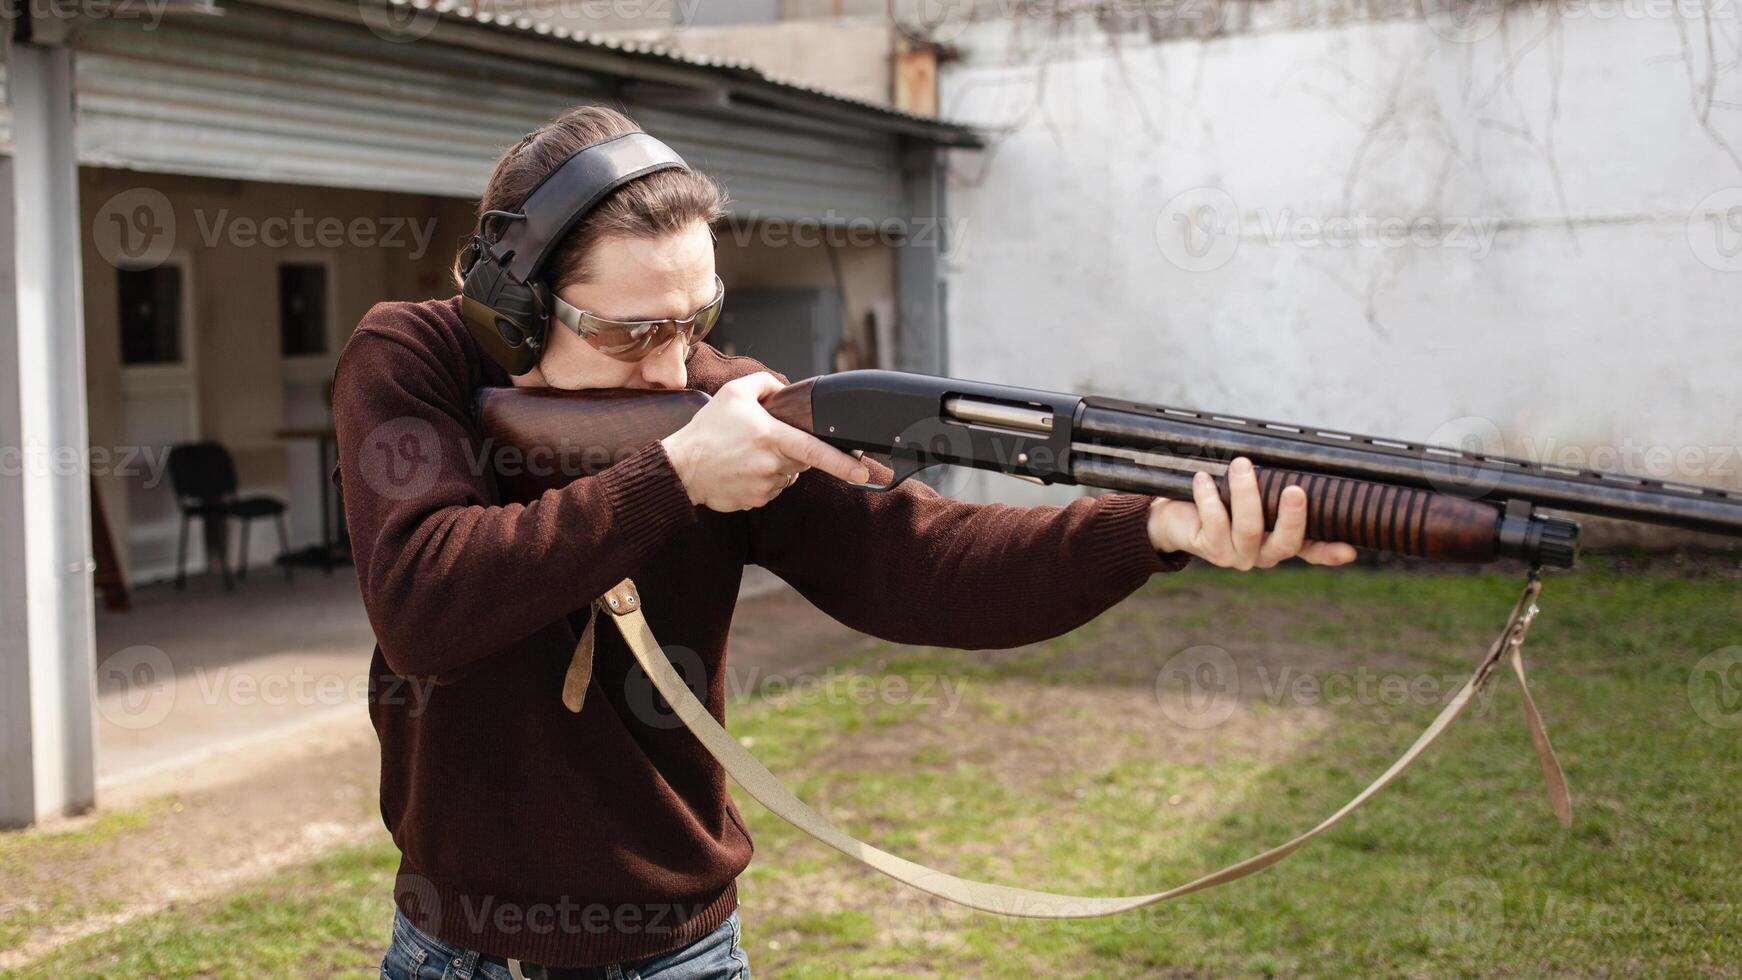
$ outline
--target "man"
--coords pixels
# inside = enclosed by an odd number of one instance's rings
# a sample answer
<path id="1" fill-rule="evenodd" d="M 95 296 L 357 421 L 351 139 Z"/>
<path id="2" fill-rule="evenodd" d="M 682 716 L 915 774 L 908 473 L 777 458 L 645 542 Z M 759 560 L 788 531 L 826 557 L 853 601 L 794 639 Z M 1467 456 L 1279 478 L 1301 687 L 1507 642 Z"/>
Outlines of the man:
<path id="1" fill-rule="evenodd" d="M 1205 478 L 1193 503 L 1114 494 L 1054 507 L 975 506 L 945 499 L 915 480 L 884 494 L 847 486 L 888 473 L 772 419 L 758 399 L 784 384 L 751 359 L 725 356 L 700 339 L 726 302 L 709 226 L 724 213 L 717 186 L 694 170 L 671 164 L 618 184 L 553 243 L 538 275 L 567 311 L 520 373 L 506 372 L 491 324 L 468 326 L 461 300 L 379 304 L 360 323 L 336 367 L 334 401 L 346 511 L 361 590 L 378 642 L 372 666 L 371 714 L 382 744 L 382 815 L 402 853 L 393 941 L 381 967 L 385 977 L 749 977 L 737 930 L 735 878 L 751 858 L 751 839 L 728 795 L 722 770 L 687 731 L 650 716 L 646 682 L 613 630 L 599 630 L 592 679 L 578 713 L 562 704 L 564 674 L 591 601 L 627 576 L 637 584 L 650 625 L 663 644 L 700 662 L 708 710 L 723 720 L 725 643 L 744 564 L 767 566 L 827 613 L 855 628 L 900 643 L 1003 649 L 1059 635 L 1095 617 L 1159 571 L 1180 569 L 1194 555 L 1221 567 L 1269 567 L 1291 556 L 1337 565 L 1355 557 L 1349 545 L 1303 541 L 1305 494 L 1287 490 L 1276 529 L 1266 536 L 1250 465 L 1233 465 L 1231 516 Z M 498 500 L 469 408 L 476 387 L 507 384 L 564 388 L 697 388 L 716 396 L 684 428 L 662 441 L 528 503 Z M 522 140 L 499 161 L 480 204 L 480 233 L 492 241 L 538 188 L 583 151 L 639 132 L 618 112 L 578 108 Z"/>

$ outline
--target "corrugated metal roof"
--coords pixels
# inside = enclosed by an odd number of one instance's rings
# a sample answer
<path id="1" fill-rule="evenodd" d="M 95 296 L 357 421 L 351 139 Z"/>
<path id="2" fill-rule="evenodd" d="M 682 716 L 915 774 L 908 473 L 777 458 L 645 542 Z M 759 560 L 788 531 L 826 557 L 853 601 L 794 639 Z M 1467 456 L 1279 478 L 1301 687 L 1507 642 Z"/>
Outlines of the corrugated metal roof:
<path id="1" fill-rule="evenodd" d="M 615 103 L 727 189 L 733 216 L 748 221 L 816 222 L 819 226 L 906 216 L 913 208 L 903 143 L 931 156 L 935 145 L 834 111 L 754 102 L 737 81 L 723 85 L 693 72 L 580 49 L 549 61 L 531 56 L 526 40 L 451 21 L 427 36 L 428 21 L 365 32 L 339 14 L 356 15 L 356 0 L 341 0 L 301 12 L 233 1 L 220 17 L 177 18 L 156 29 L 116 18 L 90 21 L 80 33 L 75 66 L 80 105 L 78 157 L 85 165 L 231 179 L 446 195 L 475 201 L 504 150 L 580 101 Z"/>
<path id="2" fill-rule="evenodd" d="M 426 17 L 428 11 L 443 18 L 508 32 L 554 45 L 572 45 L 699 70 L 816 103 L 819 108 L 832 106 L 861 117 L 878 118 L 897 124 L 909 135 L 921 135 L 943 144 L 961 147 L 984 146 L 984 137 L 972 127 L 896 109 L 888 106 L 840 94 L 764 71 L 746 60 L 688 53 L 674 46 L 575 30 L 526 17 L 501 16 L 452 0 L 358 0 L 359 6 L 370 4 Z"/>

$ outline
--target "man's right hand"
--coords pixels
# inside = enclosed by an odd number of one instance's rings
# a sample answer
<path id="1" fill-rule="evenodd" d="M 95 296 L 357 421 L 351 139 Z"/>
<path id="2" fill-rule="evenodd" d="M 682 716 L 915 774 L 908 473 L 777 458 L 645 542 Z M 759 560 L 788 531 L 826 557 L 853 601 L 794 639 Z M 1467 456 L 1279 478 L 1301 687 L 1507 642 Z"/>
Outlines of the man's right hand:
<path id="1" fill-rule="evenodd" d="M 814 467 L 845 481 L 865 482 L 870 476 L 866 465 L 809 434 L 772 418 L 759 400 L 784 386 L 766 371 L 729 381 L 683 428 L 661 441 L 692 502 L 725 513 L 764 506 L 795 481 L 799 473 Z"/>

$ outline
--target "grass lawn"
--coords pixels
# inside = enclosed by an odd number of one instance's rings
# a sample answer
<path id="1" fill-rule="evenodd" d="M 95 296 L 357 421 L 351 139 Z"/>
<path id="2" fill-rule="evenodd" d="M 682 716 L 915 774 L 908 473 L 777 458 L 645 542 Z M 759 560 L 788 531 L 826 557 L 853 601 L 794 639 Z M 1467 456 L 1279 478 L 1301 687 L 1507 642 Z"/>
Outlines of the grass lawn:
<path id="1" fill-rule="evenodd" d="M 1077 976 L 1374 975 L 1433 976 L 1742 976 L 1742 666 L 1742 590 L 1734 574 L 1700 578 L 1624 570 L 1593 559 L 1577 573 L 1550 576 L 1526 653 L 1536 695 L 1574 791 L 1574 827 L 1563 831 L 1549 813 L 1509 672 L 1407 776 L 1364 810 L 1280 866 L 1232 885 L 1117 918 L 1057 923 L 1004 919 L 945 907 L 854 866 L 745 801 L 758 856 L 741 881 L 746 944 L 758 975 L 790 977 L 885 975 Z M 1198 569 L 1159 579 L 1095 623 L 1057 640 L 1015 651 L 974 653 L 882 646 L 798 689 L 769 686 L 733 709 L 733 730 L 809 801 L 875 843 L 956 872 L 1082 894 L 1159 891 L 1291 836 L 1342 804 L 1414 738 L 1499 626 L 1520 584 L 1513 576 L 1293 569 L 1247 576 Z M 222 900 L 173 909 L 73 943 L 16 975 L 50 977 L 371 976 L 383 944 L 394 853 L 364 847 L 258 883 Z M 1227 719 L 1204 725 L 1167 681 L 1176 654 L 1198 646 L 1224 651 L 1239 673 Z M 28 860 L 30 840 L 0 838 L 0 860 Z M 873 681 L 892 691 L 906 692 L 865 702 Z"/>

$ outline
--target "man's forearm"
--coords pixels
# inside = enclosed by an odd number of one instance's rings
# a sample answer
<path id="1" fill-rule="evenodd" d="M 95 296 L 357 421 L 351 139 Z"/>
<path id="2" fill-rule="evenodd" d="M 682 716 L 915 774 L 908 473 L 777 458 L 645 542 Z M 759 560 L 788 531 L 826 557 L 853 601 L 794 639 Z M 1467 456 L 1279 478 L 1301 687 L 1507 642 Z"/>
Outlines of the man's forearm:
<path id="1" fill-rule="evenodd" d="M 1151 547 L 1147 529 L 1151 497 L 1114 495 L 1078 500 L 1065 507 L 1017 507 L 1000 504 L 968 504 L 943 497 L 916 481 L 885 493 L 867 493 L 809 473 L 786 495 L 753 516 L 753 560 L 784 578 L 820 608 L 849 626 L 894 642 L 968 648 L 1008 648 L 1056 636 L 1083 624 L 1137 588 L 1155 572 L 1182 567 L 1188 556 L 1161 556 Z M 878 465 L 872 479 L 888 476 Z"/>

